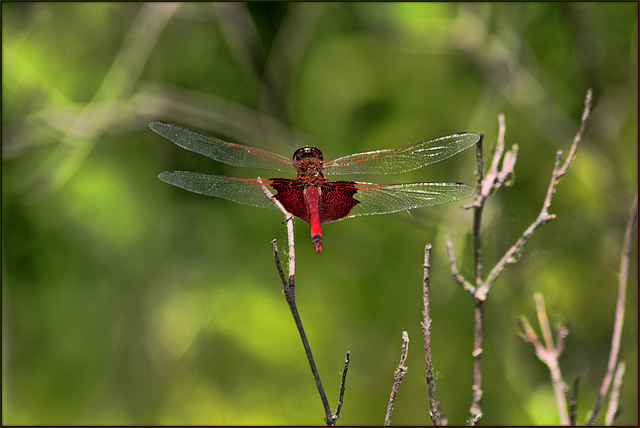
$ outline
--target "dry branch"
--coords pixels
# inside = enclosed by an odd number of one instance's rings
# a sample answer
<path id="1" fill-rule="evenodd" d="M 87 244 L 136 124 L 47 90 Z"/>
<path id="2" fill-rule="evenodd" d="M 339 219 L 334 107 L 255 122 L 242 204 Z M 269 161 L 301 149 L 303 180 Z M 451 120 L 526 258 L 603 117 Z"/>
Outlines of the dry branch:
<path id="1" fill-rule="evenodd" d="M 484 178 L 483 171 L 482 137 L 477 145 L 477 170 L 476 174 L 479 192 L 474 203 L 467 207 L 474 209 L 472 235 L 474 254 L 474 265 L 475 283 L 472 284 L 465 280 L 458 271 L 452 244 L 448 236 L 445 237 L 454 282 L 460 285 L 471 294 L 474 300 L 474 341 L 472 354 L 473 360 L 472 401 L 470 408 L 469 425 L 476 425 L 482 417 L 482 365 L 484 318 L 484 304 L 494 283 L 507 264 L 516 262 L 522 248 L 539 228 L 556 216 L 548 213 L 549 206 L 559 180 L 567 171 L 575 157 L 578 146 L 584 134 L 587 120 L 591 111 L 592 91 L 588 90 L 586 95 L 579 129 L 574 138 L 568 155 L 562 164 L 562 151 L 558 151 L 550 182 L 540 213 L 536 219 L 491 270 L 487 278 L 483 281 L 482 249 L 480 236 L 483 207 L 490 194 L 505 184 L 514 169 L 518 148 L 515 144 L 510 152 L 504 153 L 504 137 L 505 131 L 504 116 L 499 116 L 499 134 L 490 169 Z"/>
<path id="2" fill-rule="evenodd" d="M 407 332 L 403 330 L 402 335 L 402 345 L 400 362 L 399 363 L 394 374 L 394 380 L 386 414 L 385 419 L 384 426 L 389 426 L 394 405 L 396 396 L 401 382 L 402 382 L 403 378 L 407 371 L 407 367 L 404 365 L 407 357 L 409 337 Z"/>
<path id="3" fill-rule="evenodd" d="M 336 411 L 332 416 L 332 420 L 335 422 L 339 417 L 342 408 L 345 389 L 346 383 L 346 378 L 350 361 L 350 353 L 348 350 L 346 353 L 344 366 L 342 376 L 340 388 L 339 399 L 337 404 Z"/>
<path id="4" fill-rule="evenodd" d="M 427 244 L 425 248 L 423 289 L 423 319 L 422 326 L 424 343 L 426 370 L 426 374 L 427 390 L 429 399 L 430 417 L 435 426 L 441 426 L 443 423 L 439 410 L 439 405 L 435 395 L 435 383 L 434 379 L 431 355 L 431 326 L 429 292 L 430 278 L 430 260 L 431 244 Z"/>
<path id="5" fill-rule="evenodd" d="M 288 281 L 283 271 L 279 258 L 276 240 L 272 240 L 272 249 L 276 265 L 283 284 L 285 298 L 293 317 L 301 339 L 323 406 L 325 413 L 324 421 L 329 426 L 334 426 L 340 411 L 332 414 L 313 356 L 297 307 L 295 295 L 295 254 L 294 231 L 293 225 L 294 217 L 286 211 L 280 202 L 275 198 L 264 184 L 258 176 L 258 180 L 266 197 L 273 201 L 283 213 L 285 216 L 288 232 L 289 258 L 289 264 Z M 346 368 L 345 368 L 341 387 L 340 406 L 342 402 L 344 383 L 344 377 L 346 377 Z"/>
<path id="6" fill-rule="evenodd" d="M 555 393 L 556 403 L 559 413 L 561 425 L 567 426 L 570 425 L 570 418 L 567 403 L 567 399 L 568 388 L 562 377 L 558 359 L 562 352 L 564 343 L 564 338 L 568 335 L 568 331 L 566 327 L 562 325 L 558 326 L 557 331 L 557 339 L 555 343 L 550 328 L 542 294 L 536 294 L 535 297 L 539 323 L 544 341 L 544 344 L 540 342 L 535 332 L 531 327 L 526 319 L 521 318 L 520 323 L 523 333 L 522 338 L 533 346 L 539 359 L 549 368 Z"/>
<path id="7" fill-rule="evenodd" d="M 597 400 L 587 419 L 587 425 L 592 425 L 596 422 L 601 405 L 609 390 L 616 365 L 618 364 L 618 359 L 621 342 L 622 329 L 624 320 L 625 305 L 626 297 L 626 285 L 628 273 L 629 262 L 631 251 L 632 231 L 637 218 L 638 208 L 637 194 L 628 218 L 625 233 L 620 268 L 618 294 L 616 305 L 615 318 L 609 358 L 606 373 L 603 380 Z"/>

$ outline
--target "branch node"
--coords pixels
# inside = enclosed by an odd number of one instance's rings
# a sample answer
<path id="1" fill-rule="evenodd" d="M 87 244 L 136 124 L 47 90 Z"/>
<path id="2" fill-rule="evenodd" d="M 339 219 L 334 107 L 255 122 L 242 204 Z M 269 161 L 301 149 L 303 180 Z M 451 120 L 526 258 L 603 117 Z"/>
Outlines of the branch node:
<path id="1" fill-rule="evenodd" d="M 558 327 L 558 338 L 556 343 L 554 344 L 542 295 L 538 293 L 534 296 L 536 303 L 536 310 L 540 326 L 544 340 L 544 345 L 540 341 L 528 322 L 523 318 L 520 319 L 520 325 L 523 331 L 525 341 L 532 345 L 539 359 L 548 367 L 554 389 L 556 401 L 556 405 L 559 413 L 561 425 L 569 425 L 570 421 L 569 409 L 571 406 L 570 402 L 567 398 L 568 387 L 562 379 L 560 367 L 558 359 L 562 351 L 563 340 L 568 333 L 568 329 L 562 325 Z"/>

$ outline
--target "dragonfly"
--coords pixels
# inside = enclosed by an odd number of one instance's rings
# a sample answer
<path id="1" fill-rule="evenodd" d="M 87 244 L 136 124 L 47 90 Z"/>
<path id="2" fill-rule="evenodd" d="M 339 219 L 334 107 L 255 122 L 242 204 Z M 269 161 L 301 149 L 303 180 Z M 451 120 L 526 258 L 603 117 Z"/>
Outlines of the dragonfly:
<path id="1" fill-rule="evenodd" d="M 322 224 L 357 216 L 385 214 L 438 205 L 466 198 L 475 194 L 475 189 L 463 183 L 422 183 L 382 184 L 328 179 L 324 175 L 357 174 L 393 174 L 411 171 L 446 159 L 476 144 L 480 138 L 478 134 L 463 132 L 426 141 L 400 148 L 357 153 L 326 161 L 318 148 L 306 146 L 296 150 L 292 158 L 264 149 L 227 142 L 181 126 L 161 121 L 155 121 L 148 124 L 153 131 L 183 148 L 232 166 L 249 167 L 296 174 L 296 178 L 245 178 L 185 171 L 164 171 L 157 177 L 164 182 L 195 193 L 222 198 L 241 204 L 278 210 L 276 204 L 263 192 L 263 186 L 268 186 L 276 192 L 273 197 L 280 202 L 287 212 L 310 224 L 311 238 L 316 252 L 320 254 L 322 250 Z"/>

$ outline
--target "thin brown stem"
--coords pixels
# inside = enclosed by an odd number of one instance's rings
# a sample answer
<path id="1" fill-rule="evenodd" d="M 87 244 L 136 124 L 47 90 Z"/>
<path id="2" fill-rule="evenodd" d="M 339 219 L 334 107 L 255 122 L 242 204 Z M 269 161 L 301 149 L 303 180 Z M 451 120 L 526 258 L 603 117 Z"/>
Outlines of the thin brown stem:
<path id="1" fill-rule="evenodd" d="M 283 286 L 288 286 L 288 283 L 287 278 L 282 268 L 278 252 L 277 243 L 275 239 L 271 241 L 272 245 L 272 250 L 274 254 L 274 256 L 276 267 L 279 273 Z"/>
<path id="2" fill-rule="evenodd" d="M 504 151 L 504 141 L 506 130 L 505 117 L 503 113 L 498 116 L 499 127 L 498 132 L 498 136 L 495 148 L 493 150 L 493 156 L 491 165 L 486 177 L 480 184 L 482 185 L 480 193 L 485 200 L 487 198 L 491 190 L 493 190 L 499 175 L 499 164 L 502 158 Z"/>
<path id="3" fill-rule="evenodd" d="M 331 411 L 313 356 L 297 307 L 295 295 L 295 249 L 293 227 L 293 218 L 275 198 L 259 177 L 257 178 L 265 195 L 275 203 L 285 216 L 288 230 L 289 260 L 289 270 L 288 281 L 285 275 L 280 264 L 276 240 L 272 241 L 272 248 L 274 255 L 276 266 L 279 272 L 283 285 L 285 298 L 293 317 L 301 339 L 323 406 L 325 413 L 324 421 L 329 426 L 335 425 L 336 419 Z"/>
<path id="4" fill-rule="evenodd" d="M 468 422 L 470 426 L 476 426 L 482 417 L 482 410 L 481 401 L 483 393 L 482 386 L 482 359 L 484 331 L 484 301 L 476 299 L 474 309 L 474 339 L 472 357 L 473 357 L 472 392 L 472 403 L 470 409 L 470 418 Z"/>
<path id="5" fill-rule="evenodd" d="M 539 340 L 535 332 L 524 318 L 520 319 L 520 324 L 523 331 L 522 338 L 532 345 L 538 357 L 549 369 L 556 399 L 556 405 L 558 409 L 561 425 L 567 426 L 570 425 L 570 419 L 567 403 L 567 396 L 568 388 L 562 377 L 558 360 L 563 348 L 564 339 L 567 335 L 568 331 L 565 326 L 559 326 L 557 334 L 557 341 L 554 343 L 542 295 L 537 293 L 535 296 L 538 318 L 544 341 L 544 344 Z"/>
<path id="6" fill-rule="evenodd" d="M 396 396 L 400 385 L 407 371 L 407 367 L 404 366 L 407 357 L 409 337 L 407 332 L 403 330 L 402 335 L 402 345 L 400 362 L 396 369 L 394 376 L 394 380 L 386 414 L 385 419 L 384 426 L 389 426 L 394 405 Z"/>
<path id="7" fill-rule="evenodd" d="M 269 190 L 264 184 L 261 178 L 257 176 L 257 180 L 261 187 L 266 197 L 274 203 L 284 215 L 287 226 L 288 246 L 288 265 L 289 281 L 292 286 L 294 286 L 295 268 L 295 251 L 294 216 L 288 212 L 280 202 Z"/>
<path id="8" fill-rule="evenodd" d="M 576 377 L 574 381 L 573 388 L 567 392 L 567 402 L 570 424 L 571 426 L 575 426 L 577 418 L 577 401 L 579 381 L 579 377 Z"/>
<path id="9" fill-rule="evenodd" d="M 636 196 L 630 213 L 627 222 L 624 238 L 620 267 L 618 291 L 618 295 L 616 305 L 614 326 L 613 331 L 609 358 L 606 371 L 597 400 L 587 419 L 587 425 L 592 425 L 596 422 L 601 405 L 609 390 L 616 365 L 618 361 L 624 317 L 626 296 L 626 287 L 628 272 L 629 262 L 631 254 L 632 232 L 637 218 L 638 208 L 638 201 Z"/>
<path id="10" fill-rule="evenodd" d="M 470 283 L 464 279 L 458 270 L 452 243 L 449 235 L 445 235 L 445 240 L 451 269 L 454 282 L 460 285 L 468 292 L 473 296 L 475 291 L 475 287 Z"/>
<path id="11" fill-rule="evenodd" d="M 492 151 L 493 156 L 490 168 L 485 177 L 478 182 L 478 193 L 474 202 L 464 208 L 469 208 L 483 206 L 486 200 L 492 192 L 497 190 L 504 185 L 508 178 L 513 172 L 517 157 L 518 145 L 513 145 L 511 151 L 504 152 L 504 140 L 506 131 L 505 118 L 502 113 L 498 118 L 499 123 L 498 136 L 496 144 Z M 483 152 L 477 149 L 476 156 L 478 164 L 478 168 L 483 168 L 482 159 L 477 156 Z"/>
<path id="12" fill-rule="evenodd" d="M 305 350 L 306 355 L 324 408 L 325 414 L 325 422 L 328 426 L 332 426 L 335 424 L 329 403 L 327 398 L 317 369 L 315 363 L 311 349 L 298 312 L 295 297 L 295 286 L 286 286 L 284 294 L 287 302 L 289 306 Z"/>
<path id="13" fill-rule="evenodd" d="M 470 408 L 470 414 L 469 425 L 474 426 L 479 422 L 482 417 L 482 408 L 481 401 L 483 393 L 482 388 L 482 359 L 484 332 L 484 307 L 485 295 L 478 292 L 482 289 L 483 276 L 482 255 L 481 236 L 480 236 L 482 220 L 482 216 L 485 198 L 483 197 L 480 203 L 473 207 L 474 213 L 472 232 L 472 238 L 474 251 L 475 283 L 474 291 L 473 295 L 474 299 L 474 338 L 472 355 L 473 359 L 472 390 L 472 400 Z M 482 189 L 483 183 L 483 141 L 484 137 L 482 134 L 480 139 L 476 146 L 477 160 L 477 170 L 476 174 L 478 182 L 478 188 Z"/>
<path id="14" fill-rule="evenodd" d="M 553 340 L 551 331 L 545 307 L 543 298 L 541 294 L 537 294 L 534 296 L 536 303 L 536 309 L 538 317 L 538 321 L 540 326 L 545 344 L 543 345 L 549 350 L 553 345 Z"/>
<path id="15" fill-rule="evenodd" d="M 350 353 L 348 350 L 345 357 L 345 361 L 342 376 L 338 404 L 337 403 L 336 411 L 332 416 L 333 421 L 336 421 L 339 417 L 342 408 L 345 389 L 346 383 L 346 378 L 349 365 L 350 361 Z"/>
<path id="16" fill-rule="evenodd" d="M 438 426 L 442 425 L 441 417 L 438 409 L 439 405 L 435 395 L 435 383 L 433 373 L 431 354 L 431 326 L 429 292 L 430 278 L 430 262 L 431 244 L 427 244 L 425 248 L 423 289 L 423 319 L 422 326 L 424 342 L 426 369 L 427 390 L 429 399 L 430 417 L 434 425 Z"/>
<path id="17" fill-rule="evenodd" d="M 541 210 L 535 221 L 526 229 L 521 237 L 517 241 L 503 256 L 490 272 L 487 278 L 478 294 L 486 296 L 489 292 L 495 281 L 507 264 L 516 262 L 522 248 L 534 234 L 536 230 L 550 221 L 555 218 L 555 214 L 549 214 L 548 210 L 557 185 L 560 179 L 567 171 L 575 157 L 578 146 L 584 134 L 587 120 L 591 110 L 592 96 L 592 92 L 589 88 L 585 97 L 584 106 L 579 129 L 576 134 L 565 162 L 561 166 L 562 156 L 562 151 L 557 151 L 555 163 L 551 178 Z"/>
<path id="18" fill-rule="evenodd" d="M 561 424 L 566 426 L 570 424 L 570 421 L 567 404 L 566 395 L 568 388 L 562 377 L 558 359 L 562 351 L 564 339 L 568 333 L 566 327 L 562 326 L 559 327 L 557 341 L 555 344 L 553 339 L 543 298 L 541 294 L 536 294 L 535 297 L 536 302 L 538 319 L 545 343 L 544 348 L 535 350 L 548 367 L 550 371 L 553 386 L 556 399 L 556 403 L 559 413 Z"/>
<path id="19" fill-rule="evenodd" d="M 474 215 L 472 231 L 473 237 L 474 257 L 476 293 L 482 282 L 483 273 L 482 268 L 482 251 L 480 235 L 484 202 L 474 207 Z M 483 144 L 484 136 L 482 133 L 476 146 L 477 170 L 476 174 L 477 178 L 477 187 L 482 189 L 483 177 Z"/>
<path id="20" fill-rule="evenodd" d="M 587 120 L 590 114 L 591 110 L 592 98 L 593 94 L 591 89 L 588 89 L 585 98 L 584 102 L 584 106 L 579 129 L 575 136 L 568 155 L 562 167 L 558 172 L 556 178 L 559 179 L 565 174 L 575 157 L 579 143 L 580 143 L 584 134 L 586 127 Z M 550 202 L 551 197 L 548 197 Z"/>
<path id="21" fill-rule="evenodd" d="M 620 393 L 622 385 L 622 378 L 624 374 L 625 370 L 625 363 L 621 361 L 618 366 L 613 382 L 608 409 L 605 418 L 605 425 L 609 426 L 613 425 L 616 418 L 620 413 L 619 402 Z"/>
<path id="22" fill-rule="evenodd" d="M 450 239 L 446 236 L 446 241 L 452 273 L 455 282 L 463 286 L 474 297 L 474 324 L 472 402 L 470 408 L 469 425 L 476 425 L 482 417 L 481 399 L 483 394 L 482 387 L 482 361 L 484 330 L 484 303 L 495 281 L 507 264 L 516 262 L 521 249 L 537 229 L 555 217 L 547 212 L 559 180 L 567 171 L 571 164 L 584 133 L 588 117 L 591 110 L 592 91 L 588 90 L 585 98 L 583 112 L 579 129 L 576 134 L 566 160 L 562 163 L 562 151 L 558 152 L 547 193 L 538 218 L 525 231 L 518 241 L 510 248 L 489 273 L 487 279 L 483 280 L 482 250 L 480 237 L 484 204 L 491 192 L 501 187 L 513 171 L 517 155 L 518 147 L 514 145 L 512 151 L 504 153 L 504 139 L 505 131 L 504 116 L 499 116 L 499 133 L 490 168 L 485 179 L 483 175 L 482 137 L 476 146 L 477 169 L 476 174 L 479 192 L 474 203 L 467 207 L 474 209 L 472 234 L 474 257 L 474 285 L 469 284 L 458 271 Z M 552 376 L 557 386 L 557 398 L 560 391 L 564 397 L 567 390 L 559 376 L 559 369 L 551 364 Z M 566 330 L 561 330 L 559 334 L 558 343 L 554 350 L 561 351 Z M 548 326 L 542 325 L 547 345 L 551 346 L 551 334 Z M 566 415 L 566 401 L 563 397 L 564 409 Z M 500 170 L 500 160 L 503 164 Z"/>

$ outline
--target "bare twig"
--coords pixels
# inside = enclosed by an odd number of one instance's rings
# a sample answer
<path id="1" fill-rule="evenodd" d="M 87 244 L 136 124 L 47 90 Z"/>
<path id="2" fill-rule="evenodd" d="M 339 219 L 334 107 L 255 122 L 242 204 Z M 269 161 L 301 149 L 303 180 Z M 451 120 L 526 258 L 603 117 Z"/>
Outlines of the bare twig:
<path id="1" fill-rule="evenodd" d="M 472 234 L 473 238 L 474 256 L 475 285 L 470 284 L 459 274 L 451 241 L 449 235 L 445 237 L 453 277 L 455 282 L 463 286 L 474 298 L 474 342 L 472 354 L 473 360 L 472 389 L 472 402 L 470 408 L 470 417 L 468 423 L 473 426 L 477 424 L 482 416 L 481 402 L 482 394 L 482 360 L 484 304 L 485 297 L 477 292 L 481 289 L 483 272 L 482 263 L 482 251 L 480 235 L 482 215 L 485 200 L 492 186 L 487 186 L 486 193 L 480 192 L 477 196 L 475 202 L 469 206 L 474 209 L 473 229 Z M 483 134 L 476 146 L 476 155 L 477 165 L 476 176 L 478 189 L 483 189 Z M 502 154 L 502 147 L 497 151 Z M 496 170 L 498 162 L 494 162 Z"/>
<path id="2" fill-rule="evenodd" d="M 332 416 L 333 421 L 336 421 L 339 417 L 343 403 L 343 399 L 345 390 L 346 378 L 349 365 L 350 361 L 350 353 L 348 350 L 345 357 L 345 361 L 341 381 L 339 398 L 335 413 Z"/>
<path id="3" fill-rule="evenodd" d="M 409 337 L 407 332 L 403 330 L 402 335 L 402 339 L 403 343 L 402 346 L 400 362 L 395 371 L 394 376 L 394 380 L 392 389 L 385 418 L 384 426 L 389 426 L 396 396 L 401 382 L 402 382 L 403 378 L 407 371 L 407 367 L 404 366 L 407 357 Z"/>
<path id="4" fill-rule="evenodd" d="M 520 239 L 510 248 L 493 268 L 485 280 L 483 278 L 482 252 L 480 234 L 483 207 L 490 193 L 504 185 L 507 179 L 514 169 L 518 148 L 515 144 L 510 152 L 504 153 L 504 135 L 505 131 L 504 116 L 499 116 L 499 134 L 490 169 L 485 179 L 483 178 L 482 139 L 477 146 L 477 175 L 479 192 L 474 203 L 467 207 L 475 209 L 472 235 L 474 252 L 474 265 L 475 285 L 471 284 L 462 277 L 458 271 L 452 245 L 449 236 L 445 237 L 454 282 L 463 286 L 474 298 L 474 328 L 472 397 L 469 424 L 476 425 L 482 417 L 481 401 L 482 395 L 482 364 L 484 317 L 484 303 L 495 281 L 507 264 L 517 262 L 519 252 L 537 229 L 556 216 L 547 212 L 559 180 L 567 171 L 576 153 L 578 145 L 584 133 L 592 102 L 592 91 L 588 90 L 585 98 L 583 112 L 579 129 L 575 136 L 567 158 L 562 164 L 562 151 L 558 151 L 550 182 L 542 208 L 538 217 L 524 232 Z M 561 350 L 562 336 L 558 344 Z M 499 171 L 501 159 L 503 167 Z"/>
<path id="5" fill-rule="evenodd" d="M 285 298 L 288 304 L 293 317 L 305 350 L 306 355 L 325 411 L 325 423 L 329 426 L 333 426 L 335 423 L 318 371 L 316 367 L 312 352 L 297 308 L 295 297 L 295 284 L 293 276 L 289 276 L 289 280 L 286 281 L 280 265 L 276 241 L 274 239 L 272 246 L 277 266 L 283 283 Z"/>
<path id="6" fill-rule="evenodd" d="M 505 182 L 507 178 L 513 171 L 517 154 L 517 146 L 513 147 L 512 151 L 503 156 L 504 152 L 504 140 L 505 130 L 504 115 L 499 115 L 499 131 L 498 140 L 494 151 L 492 164 L 485 179 L 483 175 L 484 168 L 483 163 L 483 135 L 476 146 L 477 172 L 476 170 L 477 186 L 480 191 L 475 200 L 469 207 L 474 209 L 474 215 L 472 235 L 474 251 L 474 264 L 475 282 L 474 286 L 465 281 L 458 272 L 451 242 L 447 236 L 446 239 L 450 262 L 455 281 L 463 286 L 474 297 L 474 342 L 472 354 L 473 360 L 472 402 L 470 408 L 470 414 L 469 425 L 476 425 L 482 417 L 481 399 L 483 394 L 482 387 L 482 362 L 484 323 L 484 305 L 487 295 L 486 288 L 483 282 L 483 269 L 481 239 L 480 235 L 483 209 L 486 201 L 491 192 L 501 187 Z M 502 170 L 498 169 L 502 159 Z"/>
<path id="7" fill-rule="evenodd" d="M 282 281 L 284 287 L 288 286 L 288 282 L 285 274 L 283 270 L 281 265 L 277 247 L 277 243 L 276 239 L 275 239 L 271 241 L 272 247 L 272 252 L 273 250 L 276 266 Z"/>
<path id="8" fill-rule="evenodd" d="M 528 241 L 536 230 L 551 220 L 555 218 L 555 214 L 549 214 L 548 209 L 551 203 L 552 198 L 560 178 L 566 173 L 574 158 L 579 144 L 583 137 L 588 117 L 591 109 L 592 95 L 592 91 L 588 89 L 585 99 L 583 112 L 579 129 L 574 137 L 569 153 L 561 167 L 562 151 L 557 151 L 555 164 L 542 208 L 536 220 L 529 226 L 518 240 L 504 255 L 491 271 L 488 276 L 484 284 L 480 294 L 487 295 L 498 276 L 505 267 L 507 263 L 512 263 L 517 261 L 519 252 Z"/>
<path id="9" fill-rule="evenodd" d="M 517 158 L 518 146 L 513 144 L 511 151 L 504 152 L 504 139 L 506 131 L 505 118 L 503 114 L 498 116 L 499 125 L 498 136 L 496 145 L 492 151 L 493 155 L 491 166 L 485 177 L 478 184 L 479 191 L 474 202 L 464 208 L 470 208 L 482 206 L 491 193 L 497 190 L 507 182 L 507 179 L 513 172 Z M 482 160 L 478 156 L 481 152 L 477 151 L 477 158 L 478 166 L 482 167 Z M 502 168 L 499 167 L 502 162 Z"/>
<path id="10" fill-rule="evenodd" d="M 561 424 L 566 426 L 570 425 L 570 419 L 567 404 L 567 396 L 568 388 L 562 377 L 559 364 L 558 359 L 562 352 L 564 342 L 564 338 L 568 335 L 568 331 L 566 327 L 562 325 L 558 327 L 556 344 L 554 343 L 542 295 L 537 293 L 535 296 L 538 318 L 544 341 L 544 344 L 541 343 L 536 334 L 525 318 L 520 318 L 520 324 L 523 331 L 522 338 L 533 346 L 537 356 L 548 367 L 550 371 L 556 399 L 556 403 L 559 413 Z"/>
<path id="11" fill-rule="evenodd" d="M 289 279 L 291 286 L 295 286 L 294 280 L 295 274 L 295 248 L 294 220 L 294 216 L 288 212 L 280 202 L 269 190 L 264 184 L 260 177 L 256 178 L 266 196 L 269 199 L 277 206 L 284 215 L 287 226 L 288 244 L 288 258 L 289 262 L 288 267 Z"/>
<path id="12" fill-rule="evenodd" d="M 497 190 L 497 187 L 494 187 L 498 180 L 498 167 L 504 151 L 504 139 L 506 131 L 505 118 L 504 114 L 499 114 L 498 119 L 499 127 L 498 132 L 498 136 L 495 148 L 493 150 L 493 157 L 490 169 L 487 174 L 486 178 L 479 183 L 481 191 L 480 190 L 480 195 L 483 199 L 487 198 L 492 190 Z M 483 166 L 480 163 L 478 167 Z"/>
<path id="13" fill-rule="evenodd" d="M 636 195 L 627 223 L 625 233 L 620 267 L 618 293 L 610 353 L 606 373 L 603 380 L 597 400 L 587 419 L 587 425 L 592 425 L 596 422 L 601 405 L 609 389 L 615 368 L 618 363 L 618 359 L 621 341 L 621 337 L 624 318 L 626 294 L 626 287 L 630 255 L 631 255 L 632 231 L 637 218 L 638 206 L 638 201 Z"/>
<path id="14" fill-rule="evenodd" d="M 484 203 L 481 203 L 474 207 L 474 217 L 472 229 L 474 253 L 475 276 L 474 299 L 474 338 L 472 355 L 473 359 L 472 390 L 472 401 L 470 409 L 470 425 L 474 426 L 478 423 L 482 416 L 482 412 L 481 401 L 483 393 L 482 388 L 482 359 L 484 331 L 484 303 L 486 296 L 478 293 L 481 288 L 483 277 L 482 252 L 480 233 Z M 477 174 L 478 188 L 482 188 L 483 176 L 483 145 L 484 135 L 482 135 L 476 146 L 477 158 Z"/>
<path id="15" fill-rule="evenodd" d="M 484 209 L 484 203 L 478 203 L 474 208 L 474 216 L 472 229 L 474 254 L 475 280 L 475 284 L 474 297 L 477 299 L 476 295 L 479 287 L 482 282 L 483 275 L 482 268 L 482 251 L 480 235 L 483 207 Z M 483 146 L 484 134 L 481 134 L 478 142 L 476 145 L 476 151 L 477 169 L 476 173 L 477 183 L 477 188 L 483 188 Z"/>
<path id="16" fill-rule="evenodd" d="M 438 409 L 439 405 L 435 395 L 435 386 L 431 355 L 431 319 L 429 314 L 430 310 L 429 295 L 430 273 L 430 260 L 431 244 L 427 244 L 425 248 L 424 269 L 423 292 L 423 319 L 422 326 L 424 342 L 426 369 L 426 377 L 429 401 L 430 417 L 434 425 L 438 426 L 442 425 L 441 417 Z"/>
<path id="17" fill-rule="evenodd" d="M 278 206 L 285 216 L 288 230 L 289 252 L 289 275 L 287 281 L 280 263 L 276 240 L 272 241 L 272 248 L 274 255 L 276 266 L 280 274 L 283 285 L 285 298 L 292 314 L 302 342 L 325 412 L 325 423 L 329 426 L 335 425 L 336 419 L 331 411 L 313 356 L 297 307 L 295 296 L 295 252 L 293 226 L 293 218 L 275 198 L 259 177 L 257 178 L 265 195 L 270 199 Z"/>
<path id="18" fill-rule="evenodd" d="M 470 409 L 470 416 L 469 425 L 473 426 L 477 425 L 482 416 L 482 412 L 481 401 L 483 393 L 482 386 L 482 362 L 484 323 L 484 300 L 474 299 L 474 342 L 472 354 L 473 361 L 472 403 Z"/>
<path id="19" fill-rule="evenodd" d="M 488 183 L 492 186 L 486 190 L 483 185 L 482 193 L 486 198 L 490 191 L 495 191 L 507 183 L 507 179 L 513 172 L 517 158 L 518 146 L 514 144 L 511 149 L 511 151 L 504 152 L 504 138 L 506 131 L 505 118 L 503 114 L 498 116 L 499 125 L 499 129 L 497 142 L 493 157 L 492 164 L 484 183 Z M 499 163 L 502 158 L 502 168 L 499 170 Z"/>
<path id="20" fill-rule="evenodd" d="M 475 289 L 473 285 L 464 279 L 461 275 L 458 270 L 452 243 L 449 235 L 445 235 L 445 240 L 447 248 L 447 253 L 449 258 L 450 266 L 452 273 L 453 279 L 455 283 L 460 285 L 473 296 Z"/>
<path id="21" fill-rule="evenodd" d="M 570 424 L 571 426 L 575 426 L 577 418 L 577 401 L 579 382 L 579 377 L 576 377 L 573 386 L 572 390 L 567 392 L 567 402 Z"/>
<path id="22" fill-rule="evenodd" d="M 608 409 L 605 418 L 605 425 L 610 426 L 614 424 L 615 418 L 619 415 L 620 411 L 619 404 L 619 400 L 620 392 L 622 384 L 622 378 L 624 374 L 625 370 L 625 364 L 626 363 L 622 362 L 618 364 L 612 387 Z"/>

